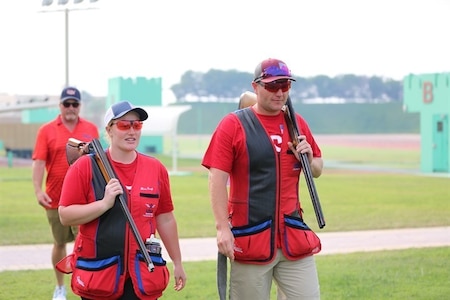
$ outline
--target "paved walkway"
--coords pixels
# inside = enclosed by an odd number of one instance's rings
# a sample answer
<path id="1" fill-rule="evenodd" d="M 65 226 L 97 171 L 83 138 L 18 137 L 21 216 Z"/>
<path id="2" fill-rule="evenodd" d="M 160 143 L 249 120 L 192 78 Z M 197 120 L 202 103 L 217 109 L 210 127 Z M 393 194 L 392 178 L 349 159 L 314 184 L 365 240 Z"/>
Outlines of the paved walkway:
<path id="1" fill-rule="evenodd" d="M 450 246 L 450 226 L 446 227 L 439 227 L 407 229 L 340 232 L 325 233 L 317 232 L 322 242 L 322 251 L 317 255 L 325 255 L 345 253 L 390 250 L 413 248 L 432 247 Z M 51 245 L 25 245 L 23 246 L 6 246 L 0 247 L 0 271 L 11 270 L 44 269 L 51 269 L 50 259 Z M 217 256 L 216 238 L 194 238 L 192 239 L 181 239 L 180 242 L 184 261 L 192 261 L 215 260 Z M 168 255 L 164 253 L 164 257 L 168 260 Z M 68 251 L 73 247 L 69 244 Z"/>

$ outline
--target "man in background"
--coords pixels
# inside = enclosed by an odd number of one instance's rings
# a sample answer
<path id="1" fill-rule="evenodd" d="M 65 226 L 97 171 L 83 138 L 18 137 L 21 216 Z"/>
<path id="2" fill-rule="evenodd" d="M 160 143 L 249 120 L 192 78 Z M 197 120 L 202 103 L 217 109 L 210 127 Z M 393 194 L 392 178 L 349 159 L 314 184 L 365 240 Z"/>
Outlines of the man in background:
<path id="1" fill-rule="evenodd" d="M 69 166 L 66 155 L 66 145 L 69 138 L 74 138 L 83 141 L 88 142 L 95 138 L 99 138 L 98 130 L 95 124 L 79 117 L 81 105 L 81 96 L 79 90 L 73 87 L 67 87 L 62 90 L 59 106 L 60 113 L 54 120 L 42 125 L 38 131 L 33 155 L 32 174 L 32 179 L 36 197 L 39 205 L 43 206 L 46 211 L 48 221 L 50 225 L 54 241 L 51 256 L 51 258 L 56 278 L 56 286 L 52 300 L 66 300 L 66 290 L 64 284 L 64 274 L 58 271 L 55 267 L 55 264 L 66 256 L 66 247 L 67 243 L 72 242 L 77 234 L 77 227 L 63 226 L 60 221 L 58 213 L 58 207 L 63 181 Z M 45 174 L 46 172 L 46 181 L 45 190 L 42 189 Z"/>

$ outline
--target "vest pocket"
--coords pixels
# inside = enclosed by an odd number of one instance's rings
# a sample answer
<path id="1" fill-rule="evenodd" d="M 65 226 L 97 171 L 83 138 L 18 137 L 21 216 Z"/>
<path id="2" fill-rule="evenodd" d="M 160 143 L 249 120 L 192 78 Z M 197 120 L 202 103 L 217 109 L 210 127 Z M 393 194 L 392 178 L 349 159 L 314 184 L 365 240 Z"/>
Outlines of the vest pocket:
<path id="1" fill-rule="evenodd" d="M 85 295 L 90 298 L 93 297 L 107 297 L 112 295 L 117 292 L 119 285 L 119 280 L 121 271 L 120 256 L 115 256 L 103 259 L 86 259 L 79 257 L 76 262 L 73 272 L 71 282 L 73 288 L 78 291 L 81 295 Z"/>
<path id="2" fill-rule="evenodd" d="M 284 215 L 284 237 L 283 241 L 287 254 L 293 258 L 299 258 L 313 254 L 319 253 L 321 249 L 321 243 L 319 237 L 303 222 L 302 218 L 286 215 Z"/>
<path id="3" fill-rule="evenodd" d="M 162 258 L 161 254 L 149 254 L 153 264 L 154 264 L 154 268 L 153 272 L 150 272 L 146 263 L 144 257 L 141 252 L 137 252 L 134 261 L 135 273 L 131 272 L 132 279 L 133 281 L 133 285 L 138 287 L 140 294 L 145 295 L 158 297 L 162 295 L 162 292 L 166 289 L 169 282 L 169 271 L 166 265 L 166 261 Z"/>
<path id="4" fill-rule="evenodd" d="M 273 245 L 271 244 L 272 236 L 271 230 L 272 224 L 272 220 L 269 219 L 259 223 L 244 226 L 234 227 L 231 230 L 235 238 L 234 245 L 235 260 L 248 261 L 265 261 L 271 259 L 273 252 Z"/>

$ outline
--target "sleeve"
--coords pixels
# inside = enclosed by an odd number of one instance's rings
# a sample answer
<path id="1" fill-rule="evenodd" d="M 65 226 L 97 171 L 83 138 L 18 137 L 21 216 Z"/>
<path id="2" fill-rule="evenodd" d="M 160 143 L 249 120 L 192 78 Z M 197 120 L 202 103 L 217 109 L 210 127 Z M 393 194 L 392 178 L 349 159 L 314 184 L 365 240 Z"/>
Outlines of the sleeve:
<path id="1" fill-rule="evenodd" d="M 92 174 L 91 159 L 90 155 L 84 155 L 77 159 L 74 164 L 70 166 L 65 176 L 62 188 L 61 196 L 59 204 L 62 206 L 67 206 L 75 204 L 85 204 L 94 201 L 94 197 L 92 185 Z"/>
<path id="2" fill-rule="evenodd" d="M 156 210 L 156 215 L 173 211 L 174 209 L 172 197 L 171 195 L 170 184 L 168 173 L 167 169 L 160 163 L 159 171 L 160 185 L 160 198 L 157 211 Z"/>
<path id="3" fill-rule="evenodd" d="M 32 157 L 33 160 L 42 160 L 46 161 L 47 160 L 48 152 L 48 146 L 47 148 L 48 142 L 48 134 L 47 125 L 42 125 L 39 129 L 37 133 L 35 147 L 34 146 L 34 151 Z"/>
<path id="4" fill-rule="evenodd" d="M 306 138 L 307 142 L 311 145 L 313 153 L 313 157 L 322 157 L 321 150 L 317 143 L 316 142 L 312 133 L 305 119 L 301 116 L 297 114 L 297 119 L 300 133 L 306 136 Z"/>
<path id="5" fill-rule="evenodd" d="M 230 173 L 232 169 L 234 154 L 234 141 L 237 134 L 238 122 L 237 117 L 233 114 L 229 114 L 220 122 L 213 134 L 209 145 L 206 151 L 201 164 L 208 169 L 212 167 Z"/>

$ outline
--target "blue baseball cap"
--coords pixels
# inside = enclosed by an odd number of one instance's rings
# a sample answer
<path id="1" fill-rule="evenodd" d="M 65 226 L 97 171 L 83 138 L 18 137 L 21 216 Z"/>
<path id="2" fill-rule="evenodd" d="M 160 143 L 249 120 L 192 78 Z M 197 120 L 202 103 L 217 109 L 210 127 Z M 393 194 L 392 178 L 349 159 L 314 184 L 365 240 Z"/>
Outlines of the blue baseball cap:
<path id="1" fill-rule="evenodd" d="M 112 105 L 106 112 L 104 118 L 104 123 L 105 127 L 113 120 L 117 119 L 132 111 L 137 113 L 139 117 L 139 120 L 142 121 L 147 120 L 148 116 L 147 112 L 143 109 L 139 107 L 137 107 L 133 105 L 128 101 L 121 101 Z"/>
<path id="2" fill-rule="evenodd" d="M 61 94 L 60 101 L 61 102 L 63 102 L 70 99 L 78 101 L 78 102 L 81 101 L 81 95 L 79 90 L 74 87 L 69 87 L 71 86 L 64 88 Z"/>

